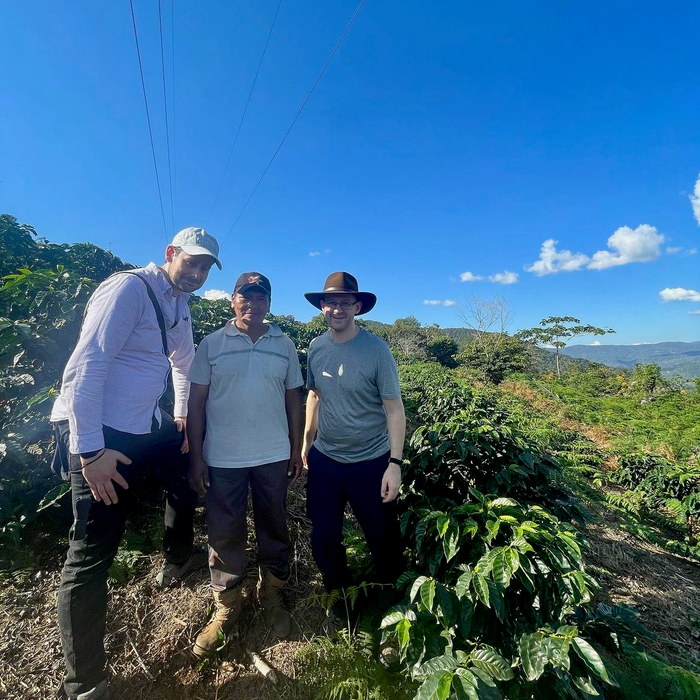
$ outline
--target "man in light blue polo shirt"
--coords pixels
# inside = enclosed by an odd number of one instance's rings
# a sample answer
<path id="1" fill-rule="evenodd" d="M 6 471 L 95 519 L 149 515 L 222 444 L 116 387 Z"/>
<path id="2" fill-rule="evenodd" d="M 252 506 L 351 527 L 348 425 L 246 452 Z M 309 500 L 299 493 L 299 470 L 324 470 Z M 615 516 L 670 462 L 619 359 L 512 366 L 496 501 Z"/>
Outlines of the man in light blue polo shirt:
<path id="1" fill-rule="evenodd" d="M 266 622 L 275 635 L 284 638 L 290 633 L 290 616 L 282 606 L 280 591 L 289 575 L 288 558 L 290 544 L 286 520 L 286 496 L 288 476 L 295 480 L 301 473 L 302 404 L 299 389 L 303 383 L 295 344 L 275 325 L 264 320 L 270 308 L 271 286 L 267 278 L 256 271 L 240 275 L 231 298 L 235 317 L 221 329 L 204 338 L 198 349 L 189 374 L 191 384 L 188 429 L 190 449 L 190 485 L 206 498 L 210 573 L 216 608 L 213 618 L 197 637 L 192 651 L 199 659 L 208 656 L 218 646 L 220 634 L 234 631 L 241 608 L 241 585 L 246 575 L 246 510 L 249 484 L 251 489 L 261 575 L 257 591 Z"/>

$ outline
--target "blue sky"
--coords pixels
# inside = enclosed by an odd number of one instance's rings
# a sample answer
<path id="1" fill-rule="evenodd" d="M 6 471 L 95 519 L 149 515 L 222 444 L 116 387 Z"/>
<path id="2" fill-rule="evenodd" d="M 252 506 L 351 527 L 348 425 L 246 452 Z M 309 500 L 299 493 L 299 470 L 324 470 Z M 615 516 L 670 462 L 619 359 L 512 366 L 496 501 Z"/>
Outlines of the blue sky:
<path id="1" fill-rule="evenodd" d="M 229 291 L 240 271 L 257 270 L 271 277 L 274 311 L 307 320 L 314 312 L 302 292 L 321 289 L 328 273 L 345 268 L 380 299 L 370 318 L 388 322 L 407 315 L 444 326 L 460 325 L 458 310 L 470 297 L 505 297 L 512 311 L 511 331 L 532 326 L 548 315 L 570 315 L 618 333 L 580 342 L 632 343 L 700 340 L 700 82 L 697 77 L 698 3 L 560 2 L 471 3 L 368 0 L 237 225 L 233 224 L 357 6 L 357 0 L 283 0 L 216 207 L 214 200 L 279 0 L 175 1 L 162 0 L 174 220 L 171 211 L 156 0 L 134 0 L 167 226 L 164 231 L 154 173 L 128 0 L 98 3 L 25 0 L 0 8 L 3 107 L 0 111 L 0 207 L 54 242 L 91 241 L 136 264 L 161 261 L 166 239 L 183 226 L 204 226 L 222 242 L 223 272 L 213 271 L 205 289 Z"/>

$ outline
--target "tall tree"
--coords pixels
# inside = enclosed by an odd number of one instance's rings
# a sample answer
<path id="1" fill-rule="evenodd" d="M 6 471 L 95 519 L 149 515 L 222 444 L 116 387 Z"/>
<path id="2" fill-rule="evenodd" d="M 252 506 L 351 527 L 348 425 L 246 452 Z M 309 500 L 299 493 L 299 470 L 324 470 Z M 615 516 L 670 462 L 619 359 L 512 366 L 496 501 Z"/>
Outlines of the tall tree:
<path id="1" fill-rule="evenodd" d="M 547 345 L 555 348 L 555 355 L 557 376 L 561 377 L 559 351 L 567 345 L 569 339 L 575 337 L 583 335 L 594 335 L 599 336 L 616 332 L 610 328 L 602 328 L 590 325 L 581 325 L 581 321 L 577 318 L 568 316 L 562 317 L 554 316 L 543 319 L 540 323 L 540 327 L 520 330 L 515 337 L 526 343 Z"/>

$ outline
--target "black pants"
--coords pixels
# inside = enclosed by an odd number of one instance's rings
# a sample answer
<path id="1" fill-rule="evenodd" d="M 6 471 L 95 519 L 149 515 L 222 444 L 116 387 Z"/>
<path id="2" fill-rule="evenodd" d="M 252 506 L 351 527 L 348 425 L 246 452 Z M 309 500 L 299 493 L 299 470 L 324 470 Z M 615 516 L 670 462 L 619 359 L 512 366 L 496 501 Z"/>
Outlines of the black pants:
<path id="1" fill-rule="evenodd" d="M 312 523 L 312 552 L 322 574 L 325 588 L 330 591 L 353 585 L 348 567 L 342 532 L 345 506 L 349 503 L 363 531 L 373 560 L 377 583 L 395 584 L 403 565 L 395 500 L 385 504 L 380 497 L 382 477 L 388 465 L 389 453 L 375 459 L 352 464 L 344 464 L 334 460 L 312 447 L 308 456 L 308 484 L 307 503 L 308 513 Z"/>
<path id="2" fill-rule="evenodd" d="M 248 490 L 250 486 L 258 551 L 258 563 L 261 568 L 269 571 L 280 580 L 286 581 L 289 576 L 288 558 L 290 545 L 287 524 L 286 500 L 288 479 L 287 473 L 289 460 L 247 468 L 219 468 L 209 467 L 210 486 L 206 495 L 206 507 L 209 550 L 209 561 L 212 589 L 218 592 L 240 585 L 246 577 L 247 513 Z"/>
<path id="3" fill-rule="evenodd" d="M 74 521 L 69 534 L 69 547 L 58 593 L 58 615 L 61 638 L 67 670 L 63 685 L 69 698 L 88 692 L 105 680 L 105 656 L 103 643 L 106 623 L 107 589 L 107 574 L 123 535 L 127 514 L 136 501 L 140 478 L 152 469 L 166 488 L 164 547 L 166 560 L 173 563 L 181 563 L 187 560 L 192 552 L 194 511 L 197 503 L 197 494 L 191 490 L 187 481 L 188 457 L 179 452 L 184 434 L 178 433 L 172 419 L 164 413 L 161 427 L 154 424 L 151 434 L 135 435 L 103 427 L 106 448 L 119 450 L 133 461 L 130 465 L 119 464 L 118 470 L 129 485 L 128 491 L 114 483 L 118 503 L 109 505 L 94 500 L 82 475 L 79 456 L 68 453 L 69 430 L 67 421 L 56 424 L 62 463 L 69 468 Z"/>

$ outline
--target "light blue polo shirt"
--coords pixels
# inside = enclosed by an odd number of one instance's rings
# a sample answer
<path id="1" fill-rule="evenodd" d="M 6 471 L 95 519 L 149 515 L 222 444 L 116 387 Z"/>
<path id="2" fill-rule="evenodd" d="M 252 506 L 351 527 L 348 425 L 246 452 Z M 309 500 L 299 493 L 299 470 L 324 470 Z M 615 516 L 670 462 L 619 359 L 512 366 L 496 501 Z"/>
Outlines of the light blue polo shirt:
<path id="1" fill-rule="evenodd" d="M 198 348 L 188 376 L 190 382 L 210 386 L 206 408 L 206 432 L 203 450 L 204 461 L 211 467 L 236 468 L 255 466 L 290 459 L 289 429 L 285 407 L 285 391 L 302 386 L 303 382 L 296 349 L 292 341 L 275 324 L 269 323 L 267 332 L 254 343 L 248 335 L 239 331 L 232 320 L 221 329 L 205 337 Z"/>

